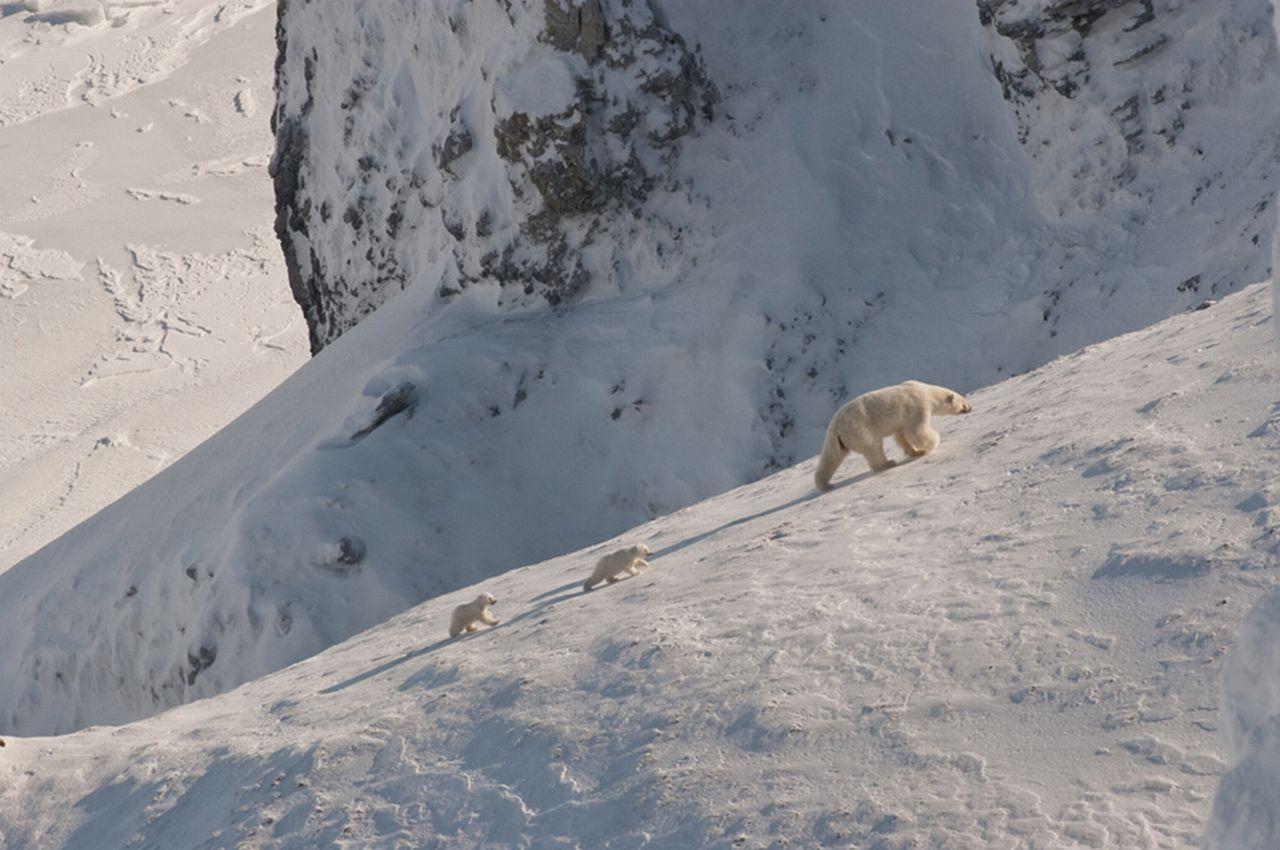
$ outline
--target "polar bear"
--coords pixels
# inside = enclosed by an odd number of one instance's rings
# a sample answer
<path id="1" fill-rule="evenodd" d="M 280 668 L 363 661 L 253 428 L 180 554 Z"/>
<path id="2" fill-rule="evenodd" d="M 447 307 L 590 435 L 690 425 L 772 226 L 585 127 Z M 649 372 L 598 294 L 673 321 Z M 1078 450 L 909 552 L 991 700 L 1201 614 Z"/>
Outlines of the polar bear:
<path id="1" fill-rule="evenodd" d="M 464 632 L 471 632 L 477 630 L 479 622 L 490 625 L 496 625 L 501 622 L 489 612 L 488 607 L 496 603 L 496 598 L 487 592 L 483 592 L 471 602 L 457 606 L 452 613 L 449 636 L 455 637 Z"/>
<path id="2" fill-rule="evenodd" d="M 583 584 L 584 591 L 591 591 L 593 586 L 603 581 L 613 583 L 619 580 L 619 574 L 625 572 L 633 576 L 638 575 L 640 567 L 649 568 L 649 563 L 644 559 L 653 553 L 646 544 L 638 544 L 633 546 L 619 549 L 600 558 L 591 574 Z"/>
<path id="3" fill-rule="evenodd" d="M 868 392 L 843 405 L 830 421 L 815 473 L 815 484 L 820 492 L 829 489 L 832 476 L 847 454 L 854 450 L 864 456 L 873 472 L 879 472 L 894 466 L 896 462 L 886 459 L 881 441 L 890 434 L 908 457 L 919 457 L 935 451 L 940 438 L 930 424 L 931 416 L 971 413 L 972 405 L 960 394 L 947 388 L 910 380 L 904 383 Z"/>

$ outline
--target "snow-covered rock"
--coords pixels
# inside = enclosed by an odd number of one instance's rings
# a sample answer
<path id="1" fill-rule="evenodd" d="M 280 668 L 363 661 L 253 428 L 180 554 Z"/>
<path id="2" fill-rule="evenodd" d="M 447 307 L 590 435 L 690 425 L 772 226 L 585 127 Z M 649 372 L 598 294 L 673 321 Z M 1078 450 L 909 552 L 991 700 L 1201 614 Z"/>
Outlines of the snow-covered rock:
<path id="1" fill-rule="evenodd" d="M 1266 274 L 1267 253 L 1249 248 L 1263 243 L 1274 216 L 1272 174 L 1276 152 L 1269 132 L 1257 133 L 1247 118 L 1243 124 L 1213 116 L 1253 113 L 1274 90 L 1276 47 L 1268 2 L 1210 4 L 1171 0 L 978 0 L 979 13 L 988 31 L 991 66 L 1016 117 L 1018 135 L 1033 160 L 1031 181 L 1040 211 L 1061 228 L 1088 228 L 1100 213 L 1122 228 L 1111 240 L 1095 230 L 1084 245 L 1103 254 L 1125 242 L 1140 253 L 1143 242 L 1171 225 L 1197 245 L 1184 279 L 1165 282 L 1190 297 L 1216 297 Z M 1070 263 L 1045 276 L 1046 321 L 1055 326 L 1095 298 L 1092 276 Z M 1153 290 L 1153 301 L 1171 305 L 1172 291 Z"/>
<path id="2" fill-rule="evenodd" d="M 582 550 L 506 572 L 425 602 L 318 655 L 221 695 L 120 727 L 87 729 L 55 739 L 6 736 L 0 764 L 0 841 L 8 848 L 364 846 L 678 848 L 850 847 L 957 850 L 1198 849 L 1225 756 L 1218 735 L 1220 665 L 1243 616 L 1277 579 L 1280 364 L 1268 346 L 1271 298 L 1261 285 L 1212 306 L 1056 360 L 1042 369 L 972 393 L 973 414 L 939 421 L 939 452 L 873 477 L 847 468 L 830 494 L 813 493 L 811 460 Z M 93 595 L 89 570 L 73 577 L 53 557 L 39 564 L 62 603 L 44 610 L 68 650 L 83 636 L 76 625 L 102 608 L 121 610 L 158 638 L 163 613 L 228 584 L 227 567 L 187 580 L 180 558 L 144 566 L 182 579 L 164 595 L 160 583 Z M 273 562 L 239 576 L 245 598 L 342 596 L 352 608 L 419 550 L 396 535 L 374 537 L 354 573 L 283 574 Z M 438 413 L 429 384 L 416 402 L 359 441 L 325 449 L 352 474 L 345 491 L 312 489 L 312 499 L 347 498 L 350 513 L 392 478 L 370 465 L 373 449 L 406 458 L 410 442 L 386 439 Z M 185 462 L 207 499 L 179 528 L 200 542 L 228 499 L 248 505 L 259 496 L 226 490 L 210 458 L 234 467 L 252 429 L 269 424 L 260 409 Z M 158 551 L 171 547 L 158 506 L 188 498 L 176 473 L 154 481 L 152 494 L 123 501 L 100 529 L 81 528 L 81 541 L 146 536 Z M 1274 601 L 1241 640 L 1262 664 L 1235 668 L 1265 702 L 1248 723 L 1275 709 Z M 602 551 L 644 542 L 656 553 L 642 576 L 583 593 L 580 585 Z M 352 361 L 353 347 L 386 336 L 399 309 L 382 310 L 321 353 L 301 374 Z M 452 607 L 488 590 L 503 624 L 453 642 L 445 638 Z M 58 681 L 46 660 L 32 714 L 58 717 L 83 678 Z M 241 644 L 226 643 L 195 683 L 248 661 Z M 279 536 L 285 564 L 307 537 L 286 525 L 244 531 Z M 395 486 L 383 492 L 386 528 L 411 533 L 412 517 L 394 511 Z M 268 404 L 304 403 L 314 385 L 287 387 Z M 28 654 L 3 618 L 5 656 Z M 0 578 L 0 600 L 10 605 L 27 591 Z M 401 384 L 388 381 L 366 398 L 371 409 Z M 310 628 L 298 603 L 292 633 Z M 97 553 L 117 573 L 118 551 Z M 536 498 L 559 498 L 553 483 Z M 9 665 L 0 686 L 20 677 Z M 83 601 L 67 589 L 79 577 Z"/>
<path id="3" fill-rule="evenodd" d="M 732 14 L 684 3 L 560 0 L 553 2 L 280 4 L 277 127 L 278 228 L 317 350 L 403 287 L 418 280 L 439 291 L 442 310 L 459 290 L 489 287 L 506 310 L 553 309 L 594 295 L 658 290 L 674 279 L 711 279 L 719 266 L 742 270 L 743 309 L 756 309 L 754 290 L 786 290 L 807 279 L 827 288 L 839 281 L 866 302 L 940 285 L 969 292 L 989 327 L 1012 328 L 1028 351 L 976 357 L 981 368 L 1023 368 L 1266 277 L 1279 124 L 1266 107 L 1277 96 L 1276 53 L 1268 0 L 1210 4 L 1173 0 L 977 0 L 976 5 L 940 2 L 926 14 L 866 3 L 736 4 Z M 795 216 L 805 222 L 778 277 L 753 277 L 737 239 L 708 239 L 709 231 L 763 230 Z M 851 240 L 878 252 L 909 251 L 914 262 L 880 263 L 840 251 Z M 972 229 L 915 215 L 926 206 L 955 211 Z M 887 242 L 866 218 L 892 221 Z M 426 259 L 441 252 L 453 260 L 438 272 Z M 927 171 L 928 194 L 909 188 Z"/>
<path id="4" fill-rule="evenodd" d="M 679 233 L 654 216 L 645 201 L 672 194 L 672 164 L 681 140 L 712 117 L 716 94 L 698 58 L 646 3 L 601 0 L 506 3 L 329 3 L 322 7 L 287 0 L 279 4 L 275 175 L 279 234 L 284 245 L 292 286 L 310 326 L 313 350 L 319 350 L 406 286 L 423 278 L 445 300 L 476 283 L 497 287 L 507 307 L 535 304 L 554 307 L 579 298 L 588 288 L 617 290 L 630 276 L 620 270 L 637 240 L 662 240 L 648 249 L 678 251 Z M 437 253 L 451 258 L 441 280 L 433 268 Z"/>

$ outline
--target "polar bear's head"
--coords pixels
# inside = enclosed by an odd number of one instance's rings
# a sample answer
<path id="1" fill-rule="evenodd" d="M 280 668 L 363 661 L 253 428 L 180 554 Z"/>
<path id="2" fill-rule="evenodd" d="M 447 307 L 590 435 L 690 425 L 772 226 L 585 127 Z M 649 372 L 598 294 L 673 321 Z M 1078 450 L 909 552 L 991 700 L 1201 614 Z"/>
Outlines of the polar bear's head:
<path id="1" fill-rule="evenodd" d="M 944 400 L 944 410 L 949 413 L 956 414 L 966 414 L 972 411 L 972 407 L 965 397 L 956 392 L 948 392 Z"/>
<path id="2" fill-rule="evenodd" d="M 485 606 L 496 604 L 496 599 L 492 594 L 485 592 L 480 595 L 479 599 Z"/>
<path id="3" fill-rule="evenodd" d="M 647 557 L 652 555 L 652 550 L 647 545 L 642 543 L 631 547 L 632 555 L 639 557 Z"/>

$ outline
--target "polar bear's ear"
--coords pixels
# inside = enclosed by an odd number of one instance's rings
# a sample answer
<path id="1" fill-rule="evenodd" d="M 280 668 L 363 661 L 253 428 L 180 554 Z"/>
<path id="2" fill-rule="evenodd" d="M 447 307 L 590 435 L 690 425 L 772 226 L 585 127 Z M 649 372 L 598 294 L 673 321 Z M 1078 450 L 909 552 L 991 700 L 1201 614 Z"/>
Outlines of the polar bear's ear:
<path id="1" fill-rule="evenodd" d="M 949 393 L 946 398 L 946 404 L 950 405 L 954 404 L 955 397 L 954 393 Z"/>

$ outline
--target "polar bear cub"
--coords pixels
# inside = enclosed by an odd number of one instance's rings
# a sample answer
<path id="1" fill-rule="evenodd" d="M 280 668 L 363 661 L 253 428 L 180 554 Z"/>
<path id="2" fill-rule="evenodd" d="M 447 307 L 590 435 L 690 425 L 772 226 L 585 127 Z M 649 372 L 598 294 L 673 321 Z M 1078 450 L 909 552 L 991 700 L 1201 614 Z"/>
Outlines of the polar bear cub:
<path id="1" fill-rule="evenodd" d="M 919 457 L 931 453 L 939 445 L 939 436 L 930 424 L 931 416 L 971 413 L 972 407 L 962 395 L 947 388 L 910 380 L 904 383 L 868 392 L 843 405 L 830 421 L 815 473 L 815 483 L 820 492 L 829 489 L 831 478 L 847 454 L 852 450 L 864 456 L 873 472 L 879 472 L 894 466 L 896 462 L 886 459 L 882 440 L 890 434 L 908 457 Z"/>
<path id="2" fill-rule="evenodd" d="M 599 559 L 593 571 L 583 584 L 584 591 L 591 591 L 593 586 L 603 581 L 610 583 L 618 581 L 619 574 L 625 572 L 632 576 L 638 575 L 641 567 L 649 568 L 649 563 L 644 559 L 653 553 L 645 543 L 632 546 L 620 549 L 605 555 Z"/>
<path id="3" fill-rule="evenodd" d="M 460 605 L 455 608 L 452 614 L 449 632 L 450 638 L 455 637 L 464 632 L 471 632 L 478 629 L 478 624 L 496 625 L 501 622 L 489 612 L 488 607 L 496 603 L 496 599 L 489 592 L 484 592 L 471 602 Z"/>

